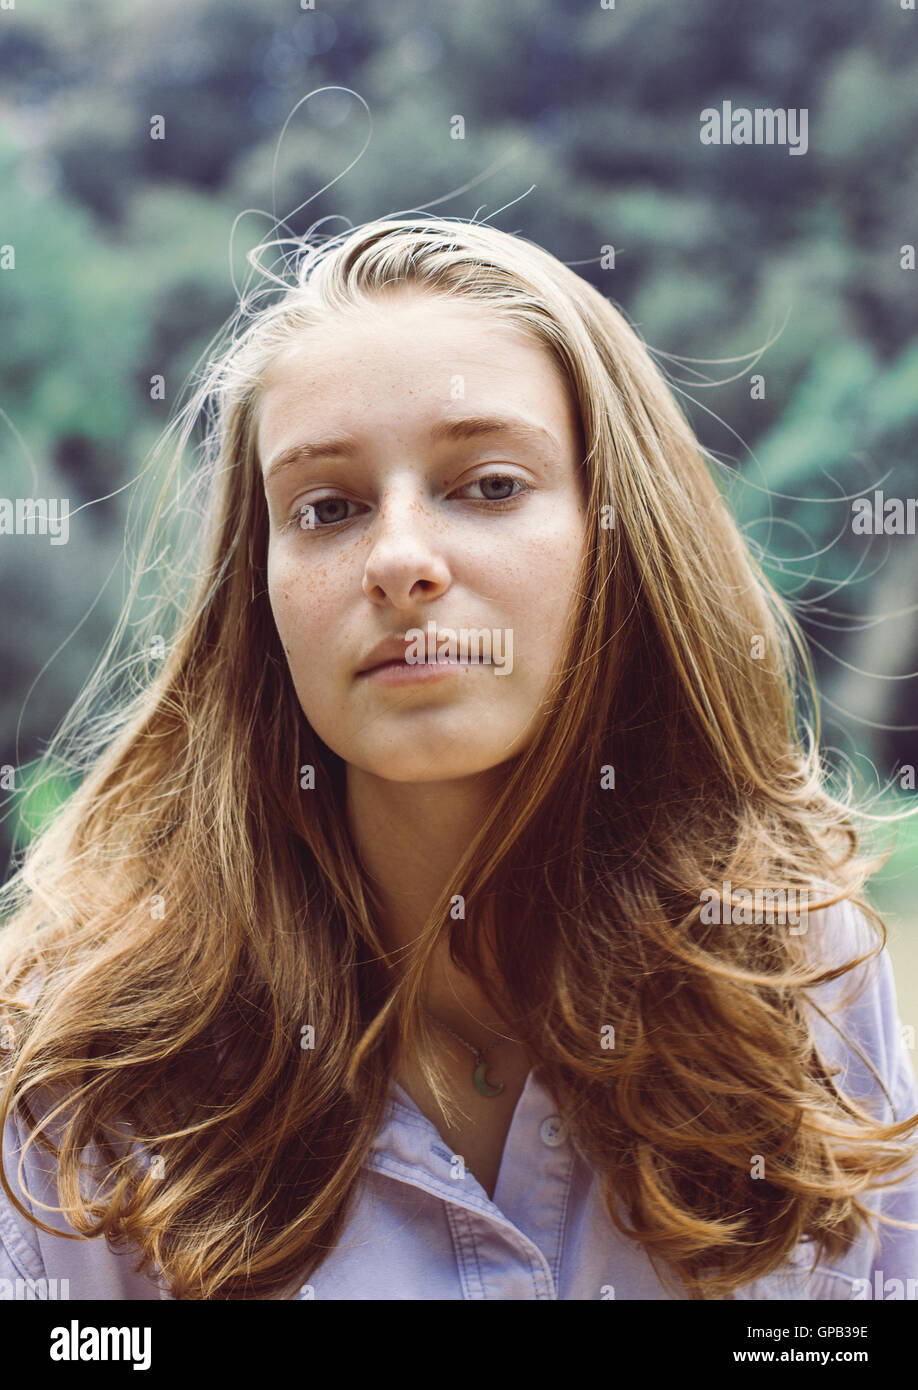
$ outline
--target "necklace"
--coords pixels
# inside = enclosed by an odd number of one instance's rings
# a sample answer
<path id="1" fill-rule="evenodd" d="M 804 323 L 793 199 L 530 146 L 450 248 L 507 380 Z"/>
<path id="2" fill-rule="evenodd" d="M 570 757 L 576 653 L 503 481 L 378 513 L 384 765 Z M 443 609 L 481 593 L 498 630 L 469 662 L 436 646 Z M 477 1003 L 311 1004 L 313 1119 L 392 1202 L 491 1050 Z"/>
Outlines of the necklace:
<path id="1" fill-rule="evenodd" d="M 454 1030 L 437 1018 L 425 1007 L 424 1011 L 431 1020 L 444 1029 L 471 1051 L 475 1057 L 475 1066 L 473 1076 L 473 1084 L 480 1095 L 487 1098 L 491 1098 L 500 1094 L 505 1088 L 505 1083 L 501 1082 L 495 1087 L 488 1086 L 486 1075 L 486 1054 L 504 1040 L 500 1039 L 483 1049 L 475 1047 L 457 1034 Z"/>

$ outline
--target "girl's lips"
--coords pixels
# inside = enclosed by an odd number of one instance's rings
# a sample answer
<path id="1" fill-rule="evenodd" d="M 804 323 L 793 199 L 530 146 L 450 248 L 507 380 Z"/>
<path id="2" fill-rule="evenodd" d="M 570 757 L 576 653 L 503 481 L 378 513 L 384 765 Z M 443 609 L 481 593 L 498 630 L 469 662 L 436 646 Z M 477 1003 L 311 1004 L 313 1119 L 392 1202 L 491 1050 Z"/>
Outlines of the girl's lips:
<path id="1" fill-rule="evenodd" d="M 407 663 L 403 659 L 384 663 L 358 674 L 358 678 L 370 679 L 377 683 L 389 685 L 400 685 L 438 680 L 468 668 L 469 664 L 453 660 L 442 660 L 432 663 L 425 662 Z"/>

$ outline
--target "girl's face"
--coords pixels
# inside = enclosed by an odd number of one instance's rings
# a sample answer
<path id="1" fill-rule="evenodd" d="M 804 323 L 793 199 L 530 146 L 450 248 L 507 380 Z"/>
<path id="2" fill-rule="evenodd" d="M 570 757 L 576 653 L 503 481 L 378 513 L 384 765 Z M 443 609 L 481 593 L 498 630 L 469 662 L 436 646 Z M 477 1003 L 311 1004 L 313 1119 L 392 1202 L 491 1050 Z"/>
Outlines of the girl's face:
<path id="1" fill-rule="evenodd" d="M 484 308 L 400 287 L 356 314 L 328 319 L 274 364 L 261 393 L 257 440 L 269 515 L 268 584 L 270 603 L 301 708 L 316 734 L 349 765 L 394 782 L 424 782 L 458 778 L 491 769 L 523 751 L 534 735 L 572 617 L 587 514 L 578 416 L 551 354 L 529 336 L 495 320 Z M 365 666 L 396 656 L 400 664 L 368 673 Z M 373 648 L 394 637 L 399 648 L 377 654 Z"/>

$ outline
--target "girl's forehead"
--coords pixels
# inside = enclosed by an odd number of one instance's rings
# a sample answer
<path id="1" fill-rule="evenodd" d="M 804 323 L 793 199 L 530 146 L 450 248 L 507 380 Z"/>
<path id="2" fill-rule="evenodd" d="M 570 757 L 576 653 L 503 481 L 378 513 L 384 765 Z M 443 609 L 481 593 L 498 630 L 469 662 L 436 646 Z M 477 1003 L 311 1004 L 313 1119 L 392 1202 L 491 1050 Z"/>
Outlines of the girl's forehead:
<path id="1" fill-rule="evenodd" d="M 256 394 L 262 409 L 268 396 L 276 403 L 288 399 L 306 401 L 302 387 L 321 384 L 322 393 L 354 394 L 362 400 L 383 384 L 387 390 L 409 398 L 415 388 L 447 392 L 449 399 L 464 399 L 473 388 L 476 395 L 530 397 L 533 409 L 545 404 L 549 373 L 565 381 L 554 355 L 540 340 L 513 324 L 488 322 L 486 318 L 450 322 L 393 317 L 387 320 L 314 326 L 296 335 L 270 358 L 260 374 Z"/>
<path id="2" fill-rule="evenodd" d="M 538 336 L 509 311 L 502 311 L 492 304 L 462 295 L 424 289 L 409 285 L 386 289 L 340 306 L 317 305 L 308 321 L 293 317 L 287 331 L 271 352 L 269 365 L 292 360 L 306 354 L 313 356 L 333 344 L 358 346 L 364 337 L 396 332 L 409 338 L 415 333 L 436 334 L 442 328 L 469 339 L 483 332 L 493 342 L 538 349 L 546 346 Z"/>

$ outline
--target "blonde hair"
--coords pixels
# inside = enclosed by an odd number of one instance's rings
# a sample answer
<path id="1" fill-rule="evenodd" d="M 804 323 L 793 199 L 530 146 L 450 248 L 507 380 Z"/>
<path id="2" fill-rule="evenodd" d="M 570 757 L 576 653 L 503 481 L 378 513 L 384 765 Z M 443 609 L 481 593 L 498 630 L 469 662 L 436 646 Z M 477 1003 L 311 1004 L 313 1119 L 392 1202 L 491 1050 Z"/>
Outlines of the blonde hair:
<path id="1" fill-rule="evenodd" d="M 838 977 L 867 957 L 828 969 L 774 916 L 746 929 L 703 922 L 698 904 L 711 885 L 818 891 L 809 911 L 850 899 L 886 934 L 860 891 L 873 865 L 861 859 L 849 799 L 830 794 L 820 762 L 815 681 L 792 615 L 750 554 L 708 462 L 661 373 L 624 317 L 595 289 L 539 247 L 488 226 L 426 217 L 373 222 L 299 251 L 254 309 L 244 298 L 173 426 L 179 436 L 122 619 L 101 665 L 48 752 L 49 766 L 65 746 L 87 775 L 32 845 L 5 894 L 9 920 L 0 940 L 0 994 L 14 1037 L 0 1120 L 18 1105 L 38 1141 L 57 1155 L 59 1192 L 76 1232 L 132 1243 L 179 1299 L 284 1298 L 314 1273 L 340 1237 L 367 1153 L 381 1122 L 400 1028 L 440 1095 L 448 1092 L 420 1006 L 426 963 L 442 937 L 533 1054 L 582 1154 L 600 1177 L 610 1216 L 689 1298 L 721 1297 L 776 1268 L 804 1236 L 837 1255 L 868 1219 L 858 1195 L 904 1162 L 900 1141 L 918 1119 L 884 1125 L 836 1088 L 803 1011 L 806 988 Z M 422 930 L 412 957 L 397 969 L 379 938 L 379 911 L 345 830 L 343 763 L 315 736 L 298 704 L 267 600 L 267 515 L 255 440 L 259 389 L 271 364 L 306 331 L 409 283 L 428 293 L 469 302 L 527 331 L 558 362 L 580 411 L 591 527 L 566 654 L 532 745 L 508 766 L 505 785 Z M 171 505 L 196 528 L 187 593 L 164 599 L 139 630 L 146 641 L 175 627 L 159 668 L 116 653 Z M 80 1152 L 98 1144 L 111 1185 L 91 1198 L 79 1190 Z M 163 1159 L 163 1182 L 112 1137 L 124 1129 Z M 182 485 L 183 452 L 203 418 L 203 463 Z M 798 661 L 816 713 L 814 726 L 797 715 Z M 749 1181 L 750 1151 L 772 1154 L 768 1181 Z M 487 941 L 499 974 L 499 1000 L 482 951 Z M 465 896 L 466 921 L 449 916 L 454 894 Z M 90 702 L 104 695 L 112 708 L 91 721 Z M 315 768 L 315 790 L 300 790 L 302 767 Z M 300 1047 L 303 1027 L 316 1027 L 316 1048 Z M 46 1094 L 56 1107 L 40 1117 L 35 1102 Z M 105 692 L 124 675 L 135 688 Z M 615 1048 L 600 1045 L 611 1022 Z M 611 766 L 617 792 L 601 785 Z"/>

